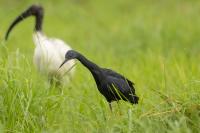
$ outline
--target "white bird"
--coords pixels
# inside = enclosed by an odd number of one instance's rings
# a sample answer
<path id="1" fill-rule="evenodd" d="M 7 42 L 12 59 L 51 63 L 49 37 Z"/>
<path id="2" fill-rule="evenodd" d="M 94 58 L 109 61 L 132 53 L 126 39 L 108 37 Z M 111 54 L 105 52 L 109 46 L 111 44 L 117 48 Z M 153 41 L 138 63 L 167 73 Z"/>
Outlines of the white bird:
<path id="1" fill-rule="evenodd" d="M 56 78 L 59 82 L 61 81 L 62 83 L 63 78 L 66 77 L 69 79 L 73 75 L 75 68 L 72 67 L 75 65 L 75 61 L 73 60 L 67 63 L 66 64 L 63 68 L 58 70 L 59 66 L 65 58 L 65 53 L 70 50 L 72 48 L 63 41 L 59 39 L 51 38 L 49 38 L 43 34 L 42 29 L 42 25 L 44 12 L 43 7 L 42 7 L 38 5 L 32 5 L 15 19 L 10 26 L 6 34 L 5 39 L 6 41 L 8 38 L 9 34 L 16 24 L 17 24 L 26 18 L 30 16 L 34 16 L 35 18 L 35 26 L 34 30 L 33 39 L 35 46 L 35 48 L 33 60 L 36 67 L 39 71 L 40 72 L 44 74 L 47 74 L 50 79 Z M 25 37 L 24 40 L 25 42 Z"/>

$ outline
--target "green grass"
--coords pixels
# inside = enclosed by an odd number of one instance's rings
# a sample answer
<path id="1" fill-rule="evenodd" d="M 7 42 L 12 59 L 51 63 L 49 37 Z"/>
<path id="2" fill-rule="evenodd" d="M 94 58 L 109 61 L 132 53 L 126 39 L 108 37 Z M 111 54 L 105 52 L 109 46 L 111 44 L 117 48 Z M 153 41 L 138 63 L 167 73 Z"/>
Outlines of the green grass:
<path id="1" fill-rule="evenodd" d="M 183 0 L 161 0 L 153 1 L 145 0 L 140 2 L 136 0 L 65 0 L 35 2 L 23 0 L 19 1 L 1 0 L 0 10 L 0 80 L 0 131 L 13 133 L 24 132 L 30 133 L 31 132 L 65 132 L 72 133 L 76 132 L 85 133 L 92 132 L 107 133 L 122 133 L 131 132 L 139 133 L 143 132 L 150 133 L 161 132 L 188 133 L 200 131 L 200 50 L 200 1 L 194 0 L 189 1 Z M 50 88 L 45 77 L 40 75 L 35 68 L 32 62 L 32 57 L 34 49 L 34 45 L 32 41 L 32 34 L 34 22 L 31 18 L 18 25 L 10 35 L 8 42 L 4 42 L 3 37 L 11 21 L 32 3 L 39 3 L 43 5 L 45 9 L 44 32 L 50 37 L 56 37 L 64 40 L 70 44 L 71 46 L 102 67 L 111 68 L 124 75 L 136 83 L 136 93 L 140 98 L 139 104 L 132 106 L 126 102 L 120 101 L 119 105 L 113 102 L 114 111 L 111 113 L 105 99 L 98 91 L 92 76 L 87 69 L 78 63 L 76 72 L 72 82 L 62 89 L 63 93 L 57 88 L 53 87 Z"/>

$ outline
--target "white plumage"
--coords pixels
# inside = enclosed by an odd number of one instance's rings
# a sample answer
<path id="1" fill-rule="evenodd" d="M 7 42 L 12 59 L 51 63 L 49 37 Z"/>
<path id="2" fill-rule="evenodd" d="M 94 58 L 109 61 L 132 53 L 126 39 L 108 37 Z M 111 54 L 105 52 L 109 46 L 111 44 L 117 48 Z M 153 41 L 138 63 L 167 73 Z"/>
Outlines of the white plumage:
<path id="1" fill-rule="evenodd" d="M 44 74 L 48 74 L 48 76 L 55 76 L 60 78 L 67 75 L 68 76 L 72 76 L 74 72 L 74 68 L 72 68 L 75 64 L 75 63 L 74 59 L 67 63 L 66 64 L 62 69 L 61 67 L 58 71 L 59 66 L 63 61 L 65 58 L 65 53 L 69 50 L 71 50 L 71 48 L 63 41 L 59 39 L 53 38 L 47 38 L 43 33 L 39 32 L 35 32 L 33 36 L 33 40 L 35 44 L 36 47 L 35 48 L 33 60 L 36 67 L 40 72 Z M 65 74 L 69 69 L 73 69 L 66 74 Z"/>
<path id="2" fill-rule="evenodd" d="M 35 48 L 33 60 L 36 67 L 41 73 L 48 75 L 49 79 L 53 79 L 54 77 L 60 81 L 66 77 L 70 77 L 73 75 L 74 71 L 75 68 L 71 68 L 75 65 L 75 61 L 73 60 L 65 64 L 65 66 L 59 69 L 59 66 L 65 58 L 65 53 L 69 50 L 71 50 L 71 47 L 66 44 L 65 43 L 65 42 L 59 39 L 49 38 L 44 35 L 42 31 L 42 27 L 43 17 L 44 11 L 42 7 L 38 5 L 33 5 L 23 12 L 13 21 L 8 30 L 5 37 L 6 41 L 9 35 L 9 34 L 14 27 L 16 25 L 20 22 L 26 18 L 30 16 L 34 16 L 35 18 L 35 25 L 33 37 L 33 40 L 35 44 Z M 67 74 L 65 73 L 68 72 Z"/>

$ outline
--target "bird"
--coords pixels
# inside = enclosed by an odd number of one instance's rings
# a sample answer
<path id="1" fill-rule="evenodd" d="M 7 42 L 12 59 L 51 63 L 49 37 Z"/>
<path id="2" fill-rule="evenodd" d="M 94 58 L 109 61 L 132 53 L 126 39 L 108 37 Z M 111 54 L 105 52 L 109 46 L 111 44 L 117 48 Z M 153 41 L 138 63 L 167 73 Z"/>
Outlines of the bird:
<path id="1" fill-rule="evenodd" d="M 122 75 L 110 69 L 104 68 L 101 67 L 89 60 L 84 56 L 80 53 L 74 50 L 69 50 L 65 55 L 65 59 L 61 65 L 60 64 L 60 68 L 66 63 L 71 60 L 74 59 L 76 59 L 80 61 L 91 73 L 92 74 L 95 81 L 98 89 L 100 93 L 104 96 L 109 104 L 109 107 L 112 112 L 112 107 L 111 102 L 116 101 L 122 100 L 127 101 L 133 104 L 138 104 L 139 98 L 135 93 L 134 83 Z"/>
<path id="2" fill-rule="evenodd" d="M 68 51 L 72 49 L 70 46 L 63 41 L 59 39 L 55 38 L 48 38 L 43 32 L 42 28 L 43 24 L 44 10 L 42 6 L 38 5 L 32 5 L 29 7 L 17 17 L 15 19 L 11 24 L 8 29 L 5 36 L 5 40 L 7 40 L 12 29 L 19 23 L 25 19 L 31 16 L 35 17 L 35 25 L 33 35 L 33 39 L 35 46 L 33 61 L 37 69 L 40 73 L 46 74 L 49 78 L 51 80 L 55 79 L 56 78 L 59 82 L 63 80 L 65 76 L 66 77 L 70 80 L 73 75 L 75 70 L 76 69 L 72 67 L 76 64 L 74 60 L 72 60 L 66 64 L 63 68 L 58 71 L 59 66 L 65 58 L 65 54 L 67 50 Z M 72 70 L 67 74 L 65 73 L 69 70 Z"/>

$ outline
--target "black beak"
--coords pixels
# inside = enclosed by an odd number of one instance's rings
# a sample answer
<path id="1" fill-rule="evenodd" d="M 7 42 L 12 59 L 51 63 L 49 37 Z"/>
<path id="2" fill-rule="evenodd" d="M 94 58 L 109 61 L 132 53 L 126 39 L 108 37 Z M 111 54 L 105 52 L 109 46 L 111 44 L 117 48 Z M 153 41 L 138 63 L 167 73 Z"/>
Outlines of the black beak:
<path id="1" fill-rule="evenodd" d="M 9 35 L 9 34 L 14 27 L 16 25 L 21 21 L 32 14 L 31 13 L 29 10 L 27 10 L 24 12 L 15 19 L 12 23 L 7 31 L 5 38 L 5 40 L 7 40 Z"/>
<path id="2" fill-rule="evenodd" d="M 67 59 L 66 58 L 60 66 L 59 69 L 68 61 L 70 60 Z"/>
<path id="3" fill-rule="evenodd" d="M 10 31 L 11 32 L 15 25 L 16 25 L 23 20 L 28 17 L 34 15 L 39 15 L 37 14 L 39 11 L 43 11 L 42 7 L 37 5 L 33 5 L 31 6 L 25 11 L 18 16 L 12 23 L 9 27 L 7 31 L 5 36 L 5 40 L 7 40 L 9 36 Z"/>

